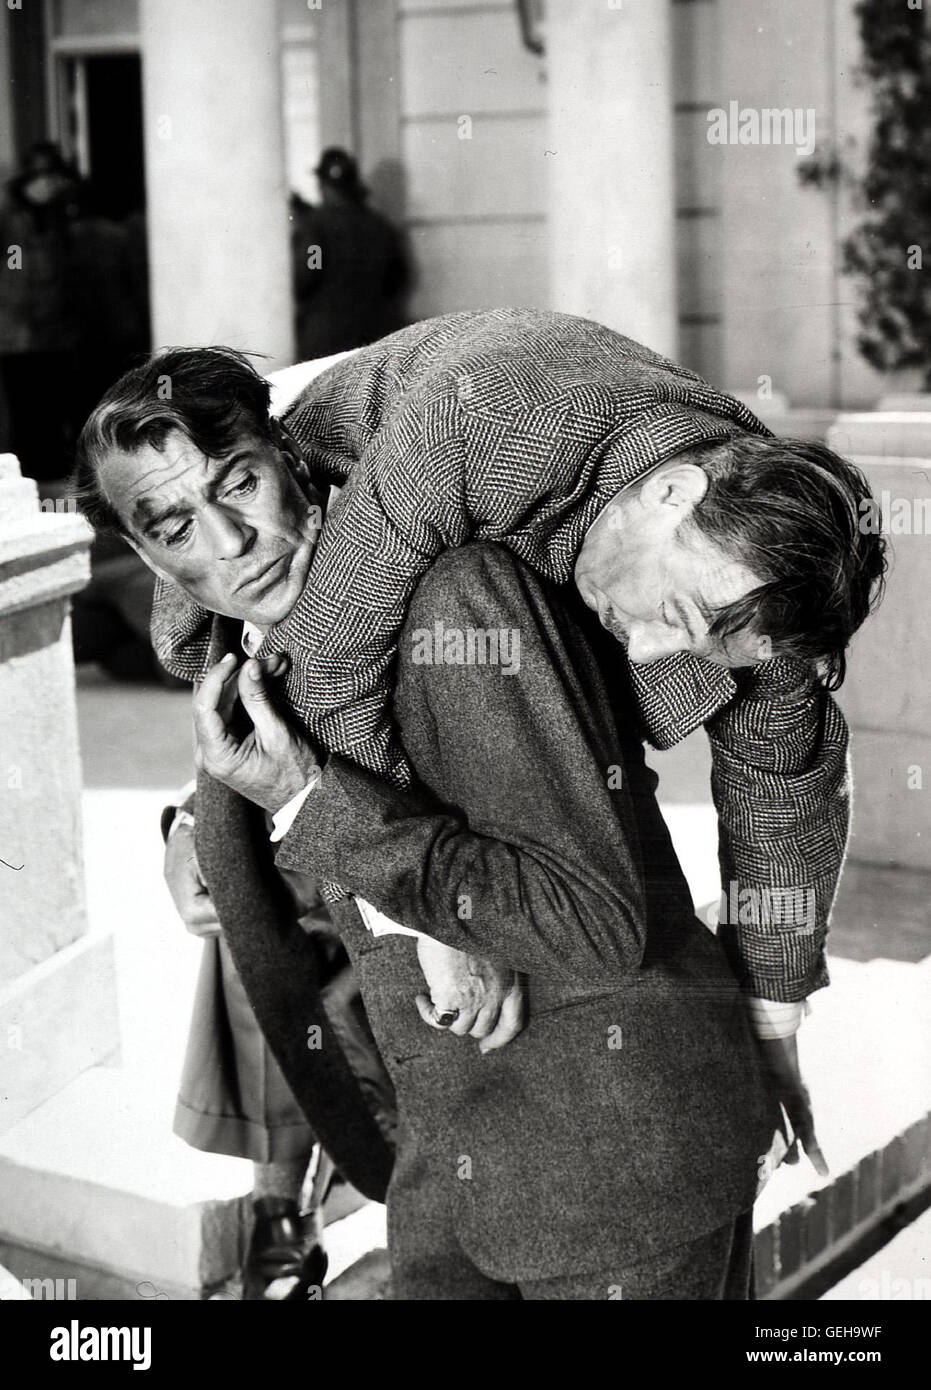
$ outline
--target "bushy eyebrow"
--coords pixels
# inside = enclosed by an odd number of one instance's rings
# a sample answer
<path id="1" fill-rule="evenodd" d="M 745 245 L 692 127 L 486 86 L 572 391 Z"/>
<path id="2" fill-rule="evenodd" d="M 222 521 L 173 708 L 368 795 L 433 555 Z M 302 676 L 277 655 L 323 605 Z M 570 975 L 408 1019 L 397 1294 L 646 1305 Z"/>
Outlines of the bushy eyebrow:
<path id="1" fill-rule="evenodd" d="M 166 522 L 176 517 L 189 515 L 190 509 L 183 506 L 173 505 L 157 510 L 151 498 L 144 496 L 137 501 L 132 514 L 132 524 L 139 530 L 147 534 Z M 245 448 L 216 461 L 217 467 L 211 478 L 211 492 L 219 485 L 238 464 L 254 457 L 254 449 Z M 208 465 L 214 462 L 208 458 Z"/>

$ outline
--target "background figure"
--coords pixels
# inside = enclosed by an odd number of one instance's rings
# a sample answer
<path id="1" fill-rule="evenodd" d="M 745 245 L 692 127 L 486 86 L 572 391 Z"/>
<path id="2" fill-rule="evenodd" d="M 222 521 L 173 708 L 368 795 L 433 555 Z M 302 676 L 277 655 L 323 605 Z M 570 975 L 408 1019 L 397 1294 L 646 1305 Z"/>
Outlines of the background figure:
<path id="1" fill-rule="evenodd" d="M 183 807 L 167 807 L 161 822 L 166 842 L 165 877 L 180 916 L 191 933 L 203 938 L 204 946 L 174 1124 L 175 1133 L 196 1149 L 245 1158 L 253 1162 L 253 1228 L 240 1277 L 242 1297 L 249 1301 L 301 1301 L 318 1296 L 328 1264 L 324 1248 L 322 1208 L 335 1167 L 316 1139 L 264 1037 L 225 940 L 198 864 L 194 839 L 194 799 L 190 796 Z M 281 870 L 280 875 L 301 929 L 311 938 L 325 1006 L 341 1046 L 378 1093 L 386 1113 L 393 1112 L 394 1101 L 380 1065 L 373 1072 L 369 1060 L 373 1044 L 353 971 L 315 883 L 304 874 Z"/>
<path id="2" fill-rule="evenodd" d="M 109 386 L 130 366 L 135 355 L 147 352 L 150 342 L 145 216 L 139 208 L 122 221 L 115 216 L 93 182 L 81 183 L 67 209 L 68 299 L 75 344 L 68 372 L 68 407 L 75 434 Z M 149 629 L 154 587 L 152 576 L 130 547 L 118 536 L 96 536 L 91 551 L 92 576 L 89 584 L 74 596 L 72 618 L 74 659 L 77 664 L 96 662 L 115 679 L 175 683 L 158 664 L 151 647 Z"/>
<path id="3" fill-rule="evenodd" d="M 76 334 L 69 284 L 68 216 L 78 194 L 79 179 L 52 142 L 39 142 L 27 154 L 22 172 L 9 182 L 0 215 L 0 245 L 4 250 L 0 268 L 0 365 L 6 417 L 1 448 L 18 454 L 24 473 L 38 480 L 62 479 L 69 470 L 70 399 L 69 372 Z"/>
<path id="4" fill-rule="evenodd" d="M 71 380 L 72 408 L 77 431 L 108 387 L 130 366 L 135 355 L 147 353 L 150 343 L 144 213 L 140 209 L 124 221 L 108 214 L 107 204 L 93 182 L 83 182 L 69 210 L 68 237 L 69 264 L 68 269 L 69 302 L 76 338 Z"/>
<path id="5" fill-rule="evenodd" d="M 314 207 L 292 193 L 291 202 L 293 275 L 298 356 L 303 361 L 367 344 L 403 325 L 401 298 L 409 282 L 408 265 L 399 234 L 387 219 L 367 205 L 368 189 L 361 183 L 356 159 L 340 148 L 325 149 L 316 170 L 322 202 Z"/>

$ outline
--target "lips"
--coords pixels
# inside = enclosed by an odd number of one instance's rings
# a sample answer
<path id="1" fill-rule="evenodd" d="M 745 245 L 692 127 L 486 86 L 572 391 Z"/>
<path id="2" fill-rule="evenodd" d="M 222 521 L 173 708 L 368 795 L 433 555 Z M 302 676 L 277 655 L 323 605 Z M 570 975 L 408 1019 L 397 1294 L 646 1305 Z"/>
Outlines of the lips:
<path id="1" fill-rule="evenodd" d="M 280 576 L 277 568 L 287 561 L 288 556 L 279 556 L 254 574 L 241 581 L 237 586 L 234 592 L 238 594 L 245 592 L 253 593 L 277 581 Z"/>

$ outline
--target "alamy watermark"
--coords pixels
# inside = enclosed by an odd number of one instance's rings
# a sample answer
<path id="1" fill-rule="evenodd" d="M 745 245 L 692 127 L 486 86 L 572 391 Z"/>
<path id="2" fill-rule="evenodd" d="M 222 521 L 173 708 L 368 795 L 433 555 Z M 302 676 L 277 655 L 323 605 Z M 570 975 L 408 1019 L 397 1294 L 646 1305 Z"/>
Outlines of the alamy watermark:
<path id="1" fill-rule="evenodd" d="M 752 926 L 795 932 L 800 935 L 812 935 L 817 924 L 817 905 L 815 891 L 810 887 L 793 886 L 789 887 L 764 886 L 741 887 L 732 879 L 723 890 L 716 914 L 717 925 Z"/>
<path id="2" fill-rule="evenodd" d="M 442 620 L 436 620 L 431 628 L 418 628 L 413 631 L 411 660 L 413 665 L 499 666 L 504 675 L 518 674 L 520 667 L 520 631 L 513 628 L 463 628 L 446 626 Z"/>
<path id="3" fill-rule="evenodd" d="M 859 519 L 858 526 L 861 534 L 906 535 L 931 535 L 931 497 L 913 497 L 893 496 L 889 490 L 882 490 L 878 501 L 873 497 L 862 499 L 859 504 Z"/>
<path id="4" fill-rule="evenodd" d="M 707 111 L 707 139 L 709 144 L 766 146 L 773 145 L 794 146 L 797 156 L 808 157 L 814 152 L 816 140 L 816 114 L 814 108 L 770 108 L 740 107 L 738 100 L 731 100 L 726 108 L 720 107 Z"/>
<path id="5" fill-rule="evenodd" d="M 9 1275 L 0 1277 L 0 1301 L 10 1301 L 31 1299 L 41 1301 L 75 1301 L 77 1297 L 77 1283 L 75 1278 L 41 1278 L 25 1277 L 21 1279 Z"/>

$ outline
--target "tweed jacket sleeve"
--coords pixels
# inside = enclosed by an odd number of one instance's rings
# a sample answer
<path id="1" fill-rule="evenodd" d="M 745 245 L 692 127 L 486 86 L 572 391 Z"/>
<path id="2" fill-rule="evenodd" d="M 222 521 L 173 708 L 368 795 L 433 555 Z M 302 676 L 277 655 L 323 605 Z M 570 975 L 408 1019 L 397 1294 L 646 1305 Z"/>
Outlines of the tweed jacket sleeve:
<path id="1" fill-rule="evenodd" d="M 823 954 L 828 921 L 846 846 L 850 806 L 847 726 L 833 699 L 798 664 L 778 660 L 739 675 L 737 697 L 705 724 L 712 748 L 712 793 L 718 816 L 722 892 L 718 931 L 739 981 L 751 995 L 791 1003 L 830 983 Z"/>
<path id="2" fill-rule="evenodd" d="M 305 592 L 289 619 L 268 633 L 259 655 L 285 650 L 293 659 L 285 684 L 289 711 L 322 746 L 401 788 L 411 776 L 390 716 L 390 693 L 403 617 L 417 582 L 441 552 L 471 540 L 498 540 L 547 580 L 567 582 L 586 530 L 611 496 L 669 455 L 736 430 L 767 432 L 746 408 L 687 371 L 602 327 L 565 316 L 506 310 L 428 321 L 363 350 L 318 378 L 287 412 L 285 420 L 318 477 L 346 483 L 327 521 Z M 630 672 L 646 736 L 658 748 L 670 747 L 703 723 L 711 736 L 725 890 L 746 921 L 732 929 L 735 967 L 747 988 L 767 998 L 794 999 L 826 982 L 820 951 L 846 837 L 846 793 L 838 792 L 844 734 L 838 712 L 807 685 L 804 697 L 785 683 L 784 662 L 773 662 L 766 678 L 746 678 L 681 653 Z M 209 616 L 160 585 L 152 624 L 156 649 L 169 670 L 196 680 L 203 672 Z M 765 927 L 763 904 L 793 888 L 814 893 L 816 928 L 807 937 Z M 754 892 L 760 904 L 760 930 L 752 930 Z M 340 890 L 324 884 L 331 902 Z"/>

